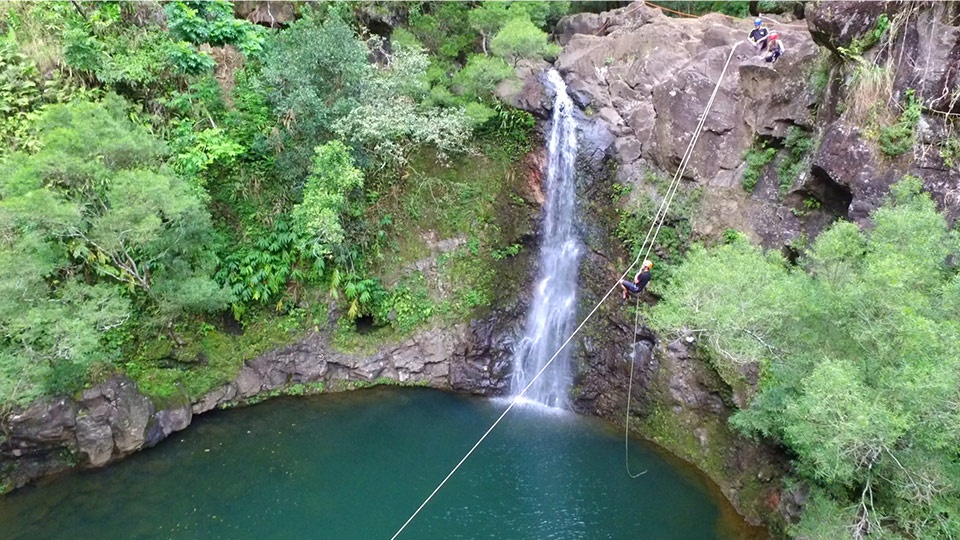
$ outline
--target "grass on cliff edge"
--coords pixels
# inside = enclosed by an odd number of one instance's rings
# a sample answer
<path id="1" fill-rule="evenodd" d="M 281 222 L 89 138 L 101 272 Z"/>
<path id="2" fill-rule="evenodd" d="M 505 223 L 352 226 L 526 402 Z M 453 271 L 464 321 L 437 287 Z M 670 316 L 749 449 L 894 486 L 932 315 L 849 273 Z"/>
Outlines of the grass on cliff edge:
<path id="1" fill-rule="evenodd" d="M 162 335 L 142 343 L 130 359 L 122 365 L 123 371 L 135 381 L 143 393 L 156 399 L 188 399 L 193 402 L 210 391 L 235 379 L 245 362 L 300 338 L 315 319 L 303 310 L 294 310 L 291 314 L 281 315 L 265 312 L 244 327 L 242 333 L 232 334 L 202 322 L 178 335 L 179 344 Z"/>

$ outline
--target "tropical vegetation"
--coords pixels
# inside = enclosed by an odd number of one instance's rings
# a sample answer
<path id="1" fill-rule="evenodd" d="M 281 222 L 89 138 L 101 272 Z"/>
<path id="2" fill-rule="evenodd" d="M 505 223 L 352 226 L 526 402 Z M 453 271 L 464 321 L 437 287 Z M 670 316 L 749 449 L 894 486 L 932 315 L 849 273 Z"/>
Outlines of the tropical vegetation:
<path id="1" fill-rule="evenodd" d="M 954 538 L 960 535 L 960 360 L 960 272 L 955 264 L 960 252 L 960 235 L 949 227 L 918 179 L 909 177 L 892 187 L 888 202 L 871 216 L 873 227 L 864 231 L 853 223 L 840 221 L 818 236 L 797 264 L 791 264 L 778 253 L 766 253 L 736 237 L 729 244 L 692 249 L 663 292 L 664 300 L 655 307 L 653 321 L 660 330 L 694 336 L 730 385 L 749 393 L 749 404 L 733 416 L 731 423 L 745 434 L 772 439 L 785 447 L 794 461 L 795 477 L 810 493 L 803 519 L 790 530 L 793 536 L 815 538 Z M 761 373 L 754 393 L 745 375 L 755 368 Z"/>
<path id="2" fill-rule="evenodd" d="M 494 206 L 516 196 L 502 178 L 528 147 L 533 118 L 498 101 L 494 92 L 518 62 L 557 54 L 545 32 L 570 6 L 563 2 L 403 3 L 306 3 L 286 26 L 272 30 L 236 16 L 229 1 L 177 2 L 10 2 L 0 10 L 0 292 L 0 404 L 23 404 L 42 394 L 77 390 L 115 371 L 126 372 L 153 396 L 198 395 L 233 378 L 245 358 L 318 325 L 334 324 L 345 347 L 359 318 L 386 332 L 404 334 L 436 317 L 480 310 L 494 299 L 493 268 L 520 248 L 492 219 Z M 423 241 L 415 234 L 422 221 L 447 235 L 465 237 L 465 246 L 437 263 L 449 295 L 430 294 L 418 269 L 404 266 L 423 255 Z M 366 22 L 387 9 L 403 22 L 388 35 L 375 35 Z"/>

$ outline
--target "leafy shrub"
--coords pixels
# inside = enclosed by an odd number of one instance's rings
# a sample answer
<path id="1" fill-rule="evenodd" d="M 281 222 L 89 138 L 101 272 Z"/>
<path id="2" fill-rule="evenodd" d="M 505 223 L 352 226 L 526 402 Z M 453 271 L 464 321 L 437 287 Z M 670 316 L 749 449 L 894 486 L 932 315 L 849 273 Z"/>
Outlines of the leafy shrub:
<path id="1" fill-rule="evenodd" d="M 261 52 L 266 35 L 265 29 L 246 20 L 234 18 L 232 3 L 222 0 L 207 0 L 205 1 L 176 1 L 168 3 L 164 6 L 168 28 L 175 39 L 195 44 L 209 44 L 215 46 L 230 44 L 236 45 L 241 52 L 248 56 L 255 56 Z"/>
<path id="2" fill-rule="evenodd" d="M 779 181 L 781 195 L 786 193 L 807 166 L 806 157 L 814 143 L 809 134 L 799 126 L 790 126 L 784 141 L 784 148 L 788 151 L 777 167 L 777 173 Z"/>
<path id="3" fill-rule="evenodd" d="M 921 103 L 915 99 L 913 90 L 907 90 L 906 95 L 906 105 L 898 121 L 895 125 L 881 128 L 878 141 L 882 152 L 891 157 L 896 157 L 911 150 L 916 139 L 915 132 L 921 113 Z"/>
<path id="4" fill-rule="evenodd" d="M 382 323 L 388 323 L 400 333 L 408 333 L 431 317 L 434 312 L 434 307 L 425 283 L 423 274 L 419 272 L 415 273 L 398 283 L 389 293 L 378 308 L 377 319 Z"/>
<path id="5" fill-rule="evenodd" d="M 689 248 L 692 236 L 692 228 L 690 219 L 699 204 L 701 192 L 698 188 L 691 189 L 681 185 L 677 190 L 656 240 L 653 253 L 666 260 L 675 261 Z M 668 180 L 648 172 L 644 182 L 657 191 L 657 196 L 650 195 L 648 191 L 639 192 L 636 206 L 630 209 L 617 209 L 620 217 L 615 234 L 625 245 L 631 254 L 636 254 L 643 246 L 647 232 L 658 212 L 661 203 L 660 194 L 666 194 L 669 187 Z"/>
<path id="6" fill-rule="evenodd" d="M 941 142 L 940 149 L 940 156 L 944 161 L 945 167 L 952 168 L 960 162 L 960 140 L 956 137 L 948 137 Z"/>
<path id="7" fill-rule="evenodd" d="M 265 305 L 276 302 L 277 311 L 282 311 L 287 305 L 282 295 L 295 284 L 318 279 L 323 268 L 323 263 L 301 247 L 309 241 L 292 224 L 290 219 L 276 219 L 272 228 L 260 232 L 252 243 L 232 248 L 225 256 L 216 277 L 218 281 L 229 287 L 235 297 L 231 307 L 235 318 L 239 321 L 253 304 Z"/>
<path id="8" fill-rule="evenodd" d="M 512 19 L 504 25 L 491 41 L 491 51 L 497 56 L 508 59 L 515 64 L 521 59 L 540 59 L 557 57 L 561 50 L 559 46 L 548 42 L 546 33 L 539 29 L 527 17 Z"/>
<path id="9" fill-rule="evenodd" d="M 37 110 L 42 103 L 42 93 L 45 83 L 33 62 L 27 57 L 21 54 L 14 43 L 4 40 L 0 44 L 0 156 L 12 149 L 32 146 L 28 130 L 30 122 L 35 119 Z"/>
<path id="10" fill-rule="evenodd" d="M 752 147 L 745 153 L 744 158 L 746 165 L 742 179 L 742 185 L 745 190 L 752 193 L 761 176 L 765 168 L 773 159 L 777 152 L 776 148 L 768 147 L 763 143 L 760 148 Z"/>
<path id="11" fill-rule="evenodd" d="M 332 141 L 316 148 L 313 168 L 305 186 L 303 202 L 295 207 L 293 213 L 297 226 L 311 237 L 309 244 L 312 252 L 319 257 L 330 255 L 344 240 L 344 233 L 341 216 L 347 209 L 349 197 L 363 186 L 363 176 L 360 170 L 356 169 L 348 149 L 339 141 Z"/>
<path id="12" fill-rule="evenodd" d="M 514 70 L 504 60 L 480 54 L 470 55 L 466 65 L 454 77 L 453 82 L 456 90 L 465 98 L 473 100 L 479 99 L 488 100 L 493 97 L 493 93 L 500 82 L 514 75 Z"/>
<path id="13" fill-rule="evenodd" d="M 497 142 L 513 156 L 518 157 L 531 151 L 531 137 L 535 124 L 535 119 L 529 112 L 514 108 L 497 100 L 492 107 L 495 113 L 480 129 L 481 133 L 493 136 Z"/>

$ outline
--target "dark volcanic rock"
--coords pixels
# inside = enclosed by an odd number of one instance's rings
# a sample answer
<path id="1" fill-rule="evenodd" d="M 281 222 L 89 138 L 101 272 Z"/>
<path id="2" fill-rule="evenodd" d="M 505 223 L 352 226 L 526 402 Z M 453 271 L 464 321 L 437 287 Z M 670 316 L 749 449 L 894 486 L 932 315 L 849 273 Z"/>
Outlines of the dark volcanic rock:
<path id="1" fill-rule="evenodd" d="M 599 20 L 610 22 L 600 31 L 586 23 L 594 18 L 560 23 L 569 43 L 556 62 L 577 105 L 586 109 L 589 119 L 605 123 L 614 139 L 610 153 L 619 163 L 615 175 L 617 183 L 634 187 L 633 193 L 650 191 L 644 180 L 650 172 L 670 178 L 680 163 L 732 48 L 736 47 L 684 177 L 703 188 L 703 210 L 693 217 L 693 229 L 697 236 L 714 237 L 729 228 L 738 229 L 772 247 L 780 247 L 803 235 L 817 232 L 831 220 L 809 219 L 802 223 L 789 217 L 792 201 L 781 201 L 775 190 L 766 197 L 750 196 L 740 187 L 744 154 L 758 138 L 783 139 L 791 127 L 812 128 L 816 97 L 806 79 L 810 65 L 818 59 L 818 50 L 802 24 L 775 24 L 790 51 L 774 66 L 755 59 L 753 49 L 743 43 L 751 23 L 716 14 L 688 20 L 669 18 L 637 2 L 630 7 L 599 15 Z"/>
<path id="2" fill-rule="evenodd" d="M 547 119 L 551 116 L 552 101 L 547 95 L 546 90 L 541 79 L 544 70 L 549 66 L 544 62 L 534 62 L 524 61 L 516 68 L 516 77 L 503 81 L 496 89 L 495 93 L 498 98 L 513 107 L 528 111 L 543 119 Z"/>
<path id="3" fill-rule="evenodd" d="M 860 1 L 808 2 L 805 8 L 805 18 L 811 35 L 816 43 L 835 52 L 841 47 L 848 47 L 854 39 L 861 38 L 874 29 L 880 14 L 890 15 L 903 6 L 901 1 L 892 1 L 859 0 Z"/>

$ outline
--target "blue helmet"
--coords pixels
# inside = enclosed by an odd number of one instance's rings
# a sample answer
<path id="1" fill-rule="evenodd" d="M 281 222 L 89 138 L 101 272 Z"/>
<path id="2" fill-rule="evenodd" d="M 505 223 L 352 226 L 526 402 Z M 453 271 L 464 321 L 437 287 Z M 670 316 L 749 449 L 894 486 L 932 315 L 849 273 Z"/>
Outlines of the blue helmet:
<path id="1" fill-rule="evenodd" d="M 754 24 L 756 26 L 761 26 L 763 22 L 762 19 L 758 17 L 758 18 L 755 19 Z"/>

